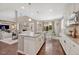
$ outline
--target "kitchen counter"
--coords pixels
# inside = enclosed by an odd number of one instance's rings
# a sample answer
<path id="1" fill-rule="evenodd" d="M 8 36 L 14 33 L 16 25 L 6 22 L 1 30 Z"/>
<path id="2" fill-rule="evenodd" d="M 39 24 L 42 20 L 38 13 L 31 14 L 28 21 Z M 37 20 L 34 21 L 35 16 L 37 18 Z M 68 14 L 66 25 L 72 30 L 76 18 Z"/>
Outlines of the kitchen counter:
<path id="1" fill-rule="evenodd" d="M 61 34 L 60 42 L 64 50 L 67 55 L 79 55 L 79 38 L 74 38 L 65 34 Z"/>
<path id="2" fill-rule="evenodd" d="M 79 38 L 73 38 L 72 36 L 62 33 L 59 35 L 62 37 L 68 38 L 77 44 L 79 44 Z"/>
<path id="3" fill-rule="evenodd" d="M 18 35 L 20 35 L 26 37 L 31 37 L 35 38 L 39 36 L 40 35 L 42 34 L 40 33 L 36 33 L 36 34 L 32 32 L 27 31 L 25 32 L 24 32 Z"/>
<path id="4" fill-rule="evenodd" d="M 67 35 L 70 39 L 71 40 L 77 44 L 79 45 L 79 38 L 74 38 L 70 36 Z"/>
<path id="5" fill-rule="evenodd" d="M 36 33 L 36 34 L 32 32 L 24 32 L 20 34 L 19 33 L 18 46 L 18 52 L 23 53 L 21 54 L 32 55 L 36 55 L 44 43 L 45 42 L 44 37 L 44 33 Z"/>

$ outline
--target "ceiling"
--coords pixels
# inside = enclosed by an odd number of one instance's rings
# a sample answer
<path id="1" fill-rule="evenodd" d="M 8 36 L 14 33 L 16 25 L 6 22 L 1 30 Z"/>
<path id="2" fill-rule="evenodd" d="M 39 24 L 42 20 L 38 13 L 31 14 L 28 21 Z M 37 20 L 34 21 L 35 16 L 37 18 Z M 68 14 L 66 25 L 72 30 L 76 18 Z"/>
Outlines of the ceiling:
<path id="1" fill-rule="evenodd" d="M 0 3 L 0 19 L 4 19 L 15 18 L 15 10 L 19 11 L 18 12 L 18 16 L 28 16 L 34 19 L 39 20 L 51 20 L 59 18 L 61 18 L 63 15 L 66 4 L 67 3 L 34 3 L 30 4 L 29 2 L 29 4 L 25 3 Z"/>

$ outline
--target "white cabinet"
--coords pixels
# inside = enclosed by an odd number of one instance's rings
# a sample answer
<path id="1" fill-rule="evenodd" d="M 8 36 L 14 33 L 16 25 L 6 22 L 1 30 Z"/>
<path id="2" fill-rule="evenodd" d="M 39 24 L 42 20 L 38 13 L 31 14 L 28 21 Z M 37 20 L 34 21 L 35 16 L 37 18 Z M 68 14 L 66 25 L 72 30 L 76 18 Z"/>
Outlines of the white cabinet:
<path id="1" fill-rule="evenodd" d="M 18 42 L 19 40 L 18 45 L 18 50 L 22 52 L 24 53 L 22 54 L 32 55 L 36 55 L 44 43 L 44 34 L 40 34 L 40 35 L 33 37 L 29 36 L 25 36 L 21 35 L 20 34 L 19 39 Z"/>
<path id="2" fill-rule="evenodd" d="M 61 44 L 66 54 L 69 54 L 70 52 L 70 48 L 69 45 L 70 47 L 69 43 L 70 45 L 69 41 L 66 40 L 66 38 L 62 38 L 60 41 Z"/>
<path id="3" fill-rule="evenodd" d="M 79 55 L 79 45 L 75 43 L 75 42 L 71 40 L 71 44 L 70 45 L 71 49 L 70 50 L 70 54 L 75 55 Z"/>
<path id="4" fill-rule="evenodd" d="M 67 55 L 79 55 L 79 45 L 70 38 L 65 36 L 63 36 L 60 40 L 60 42 L 64 50 Z"/>
<path id="5" fill-rule="evenodd" d="M 27 54 L 36 54 L 40 46 L 41 37 L 37 38 L 31 38 L 25 37 L 24 40 L 24 53 Z"/>
<path id="6" fill-rule="evenodd" d="M 21 52 L 21 54 L 23 50 L 24 52 L 24 39 L 23 41 L 24 37 L 23 36 L 19 36 L 18 41 L 18 52 Z"/>

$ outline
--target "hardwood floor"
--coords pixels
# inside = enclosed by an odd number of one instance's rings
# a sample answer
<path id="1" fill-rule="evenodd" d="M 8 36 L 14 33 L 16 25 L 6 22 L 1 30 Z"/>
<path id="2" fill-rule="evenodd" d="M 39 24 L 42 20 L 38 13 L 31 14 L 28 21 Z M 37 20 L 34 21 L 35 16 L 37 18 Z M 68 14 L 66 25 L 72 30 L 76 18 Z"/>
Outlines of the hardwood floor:
<path id="1" fill-rule="evenodd" d="M 59 40 L 52 39 L 50 40 L 46 40 L 46 42 L 41 49 L 38 54 L 39 55 L 64 55 L 65 54 L 63 50 L 59 41 Z"/>
<path id="2" fill-rule="evenodd" d="M 63 49 L 62 48 L 58 40 L 52 39 L 50 40 L 46 40 L 45 44 L 43 46 L 40 50 L 38 54 L 39 55 L 64 55 Z M 18 43 L 11 45 L 6 44 L 2 42 L 0 42 L 0 55 L 18 55 L 17 52 L 17 47 L 18 49 L 17 45 Z"/>
<path id="3" fill-rule="evenodd" d="M 0 55 L 17 55 L 17 50 L 18 46 L 17 48 L 17 43 L 13 44 L 14 45 L 9 45 L 5 43 L 1 42 L 0 43 Z"/>

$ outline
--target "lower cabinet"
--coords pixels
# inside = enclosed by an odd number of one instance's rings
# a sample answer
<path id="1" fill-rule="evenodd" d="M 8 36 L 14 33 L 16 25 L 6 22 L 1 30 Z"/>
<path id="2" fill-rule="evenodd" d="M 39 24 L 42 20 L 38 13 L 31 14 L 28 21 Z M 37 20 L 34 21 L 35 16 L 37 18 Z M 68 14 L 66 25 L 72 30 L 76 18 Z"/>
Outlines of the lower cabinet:
<path id="1" fill-rule="evenodd" d="M 60 40 L 60 42 L 64 50 L 67 55 L 79 55 L 79 45 L 71 39 L 67 37 L 62 37 Z"/>
<path id="2" fill-rule="evenodd" d="M 79 45 L 78 45 L 74 42 L 72 41 L 71 43 L 70 54 L 75 55 L 79 55 Z"/>
<path id="3" fill-rule="evenodd" d="M 37 38 L 31 38 L 25 37 L 24 40 L 24 53 L 29 55 L 33 55 L 37 54 L 40 49 L 42 46 L 44 42 L 44 39 L 42 39 L 43 37 L 41 35 Z"/>
<path id="4" fill-rule="evenodd" d="M 19 40 L 18 49 L 24 53 L 22 54 L 31 55 L 36 55 L 44 43 L 45 42 L 44 39 L 44 35 L 43 34 L 37 37 L 24 37 L 20 36 Z"/>

